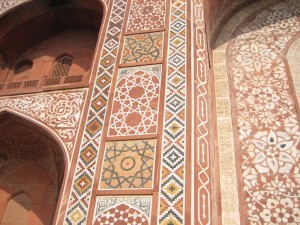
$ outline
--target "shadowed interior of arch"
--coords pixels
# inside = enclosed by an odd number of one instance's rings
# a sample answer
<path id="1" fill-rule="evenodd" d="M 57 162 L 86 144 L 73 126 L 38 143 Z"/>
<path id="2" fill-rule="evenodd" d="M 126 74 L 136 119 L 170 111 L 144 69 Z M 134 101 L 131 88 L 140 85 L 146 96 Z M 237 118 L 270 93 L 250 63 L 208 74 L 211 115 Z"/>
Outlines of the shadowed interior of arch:
<path id="1" fill-rule="evenodd" d="M 54 216 L 62 182 L 64 173 L 65 163 L 63 153 L 58 144 L 43 130 L 35 125 L 9 113 L 5 113 L 0 116 L 0 225 L 27 224 L 51 225 Z"/>
<path id="2" fill-rule="evenodd" d="M 242 8 L 239 10 L 234 10 L 233 13 L 225 17 L 226 19 L 219 26 L 219 27 L 214 28 L 219 32 L 215 34 L 217 35 L 213 37 L 212 36 L 211 44 L 212 50 L 216 49 L 224 44 L 230 40 L 234 39 L 238 36 L 243 34 L 246 35 L 251 32 L 251 30 L 243 29 L 239 29 L 241 28 L 245 25 L 244 23 L 246 23 L 251 20 L 258 14 L 262 12 L 268 7 L 275 4 L 276 3 L 280 2 L 280 0 L 265 0 L 265 1 L 258 3 L 262 5 L 264 5 L 257 10 L 255 14 L 249 15 L 245 18 L 244 19 L 245 15 Z M 223 33 L 229 32 L 230 28 L 227 24 L 238 21 L 237 19 L 233 20 L 232 20 L 234 16 L 238 17 L 243 18 L 243 23 L 241 24 L 239 26 L 231 35 L 229 40 L 225 38 L 221 39 L 216 37 Z M 284 18 L 283 20 L 283 18 L 279 16 L 271 18 L 260 25 L 262 26 L 258 29 L 263 29 L 273 24 L 274 24 L 286 21 L 287 22 L 288 20 L 293 18 L 293 14 L 286 14 Z M 254 0 L 252 4 L 246 4 L 247 7 L 254 10 L 257 5 L 257 1 Z M 253 31 L 256 29 L 252 30 Z"/>
<path id="3" fill-rule="evenodd" d="M 70 75 L 81 75 L 85 76 L 89 73 L 94 52 L 98 37 L 98 33 L 102 19 L 103 8 L 99 0 L 82 0 L 58 1 L 38 0 L 21 6 L 15 9 L 1 17 L 0 22 L 0 83 L 9 82 L 16 82 L 30 80 L 38 80 L 51 75 L 56 60 L 64 55 L 68 55 L 72 57 L 73 61 L 70 67 Z"/>

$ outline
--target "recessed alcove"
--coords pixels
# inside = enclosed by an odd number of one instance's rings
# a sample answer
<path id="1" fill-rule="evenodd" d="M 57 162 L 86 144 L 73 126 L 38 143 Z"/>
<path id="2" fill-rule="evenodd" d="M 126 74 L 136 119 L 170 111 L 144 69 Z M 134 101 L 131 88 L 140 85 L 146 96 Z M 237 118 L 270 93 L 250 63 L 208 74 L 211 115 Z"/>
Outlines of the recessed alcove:
<path id="1" fill-rule="evenodd" d="M 55 140 L 46 131 L 30 122 L 9 113 L 5 113 L 0 116 L 0 225 L 24 224 L 48 225 L 52 224 L 58 200 L 66 166 L 66 162 L 63 151 Z"/>
<path id="2" fill-rule="evenodd" d="M 59 5 L 56 1 L 42 0 L 25 4 L 0 17 L 0 94 L 15 93 L 34 92 L 52 89 L 69 88 L 88 85 L 94 53 L 98 38 L 98 34 L 102 19 L 103 9 L 100 1 L 92 0 L 80 0 L 60 1 Z M 73 59 L 68 69 L 68 74 L 60 77 L 56 76 L 52 76 L 55 65 L 58 59 L 65 55 L 69 56 Z"/>

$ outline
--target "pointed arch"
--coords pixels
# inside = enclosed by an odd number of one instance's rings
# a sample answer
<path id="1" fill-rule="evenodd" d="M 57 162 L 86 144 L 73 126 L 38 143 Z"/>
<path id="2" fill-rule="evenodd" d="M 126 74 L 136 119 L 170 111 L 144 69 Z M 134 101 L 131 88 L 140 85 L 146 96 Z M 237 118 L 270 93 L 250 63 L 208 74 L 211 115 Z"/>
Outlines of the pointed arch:
<path id="1" fill-rule="evenodd" d="M 28 135 L 26 134 L 31 131 L 44 138 L 52 142 L 53 142 L 55 149 L 53 149 L 53 146 L 48 146 L 50 151 L 56 156 L 58 161 L 59 159 L 60 164 L 63 163 L 60 167 L 62 173 L 59 179 L 64 181 L 64 178 L 68 172 L 68 158 L 67 151 L 63 149 L 59 141 L 51 134 L 51 130 L 46 127 L 41 126 L 41 124 L 35 120 L 29 117 L 25 118 L 18 113 L 17 113 L 12 110 L 7 110 L 3 111 L 1 108 L 0 113 L 0 131 L 6 129 L 0 136 L 6 135 L 7 129 L 8 128 L 13 126 L 18 125 L 24 128 L 25 134 L 24 131 L 21 137 Z M 38 160 L 34 156 L 27 157 L 25 152 L 18 152 L 21 154 L 20 158 L 30 159 L 30 157 L 35 161 Z M 28 140 L 25 144 L 30 142 L 39 141 L 40 138 L 36 139 Z M 43 152 L 39 152 L 37 157 L 40 157 Z M 19 140 L 15 138 L 14 142 L 18 142 Z M 17 130 L 13 132 L 17 134 Z M 14 152 L 10 153 L 14 155 Z M 1 152 L 4 153 L 6 152 Z"/>
<path id="2" fill-rule="evenodd" d="M 1 110 L 0 115 L 0 132 L 2 153 L 6 156 L 1 163 L 0 174 L 0 186 L 1 190 L 4 194 L 0 196 L 0 218 L 3 214 L 4 222 L 9 220 L 10 208 L 7 213 L 3 211 L 5 202 L 5 192 L 13 196 L 16 192 L 26 192 L 29 197 L 32 197 L 33 204 L 41 204 L 35 207 L 29 217 L 30 221 L 28 223 L 35 218 L 39 218 L 45 224 L 50 224 L 54 217 L 59 201 L 57 200 L 62 198 L 63 188 L 66 182 L 66 177 L 68 173 L 67 161 L 64 152 L 59 144 L 52 135 L 35 121 L 32 119 L 25 118 L 12 112 Z M 41 210 L 48 208 L 50 214 L 44 215 Z M 17 207 L 17 204 L 12 203 L 12 207 Z M 25 212 L 21 210 L 20 213 Z M 22 219 L 25 221 L 25 217 Z"/>
<path id="3" fill-rule="evenodd" d="M 70 159 L 69 154 L 67 150 L 67 148 L 61 138 L 51 129 L 42 123 L 31 117 L 23 114 L 19 112 L 9 108 L 1 108 L 0 111 L 0 116 L 6 113 L 16 117 L 19 118 L 25 122 L 34 124 L 37 127 L 42 130 L 54 140 L 60 147 L 62 151 L 64 158 L 64 160 L 66 164 L 65 168 L 68 169 L 70 165 Z"/>

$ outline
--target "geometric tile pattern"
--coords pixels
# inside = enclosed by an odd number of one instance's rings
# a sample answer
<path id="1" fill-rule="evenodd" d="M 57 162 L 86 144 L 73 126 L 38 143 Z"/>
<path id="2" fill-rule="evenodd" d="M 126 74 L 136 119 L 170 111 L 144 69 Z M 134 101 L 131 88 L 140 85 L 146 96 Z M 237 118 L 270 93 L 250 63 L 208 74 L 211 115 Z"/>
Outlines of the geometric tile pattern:
<path id="1" fill-rule="evenodd" d="M 290 41 L 300 33 L 300 1 L 287 0 L 265 9 L 257 15 L 252 16 L 250 20 L 237 30 L 236 36 L 229 43 L 228 59 L 229 77 L 233 87 L 233 98 L 239 143 L 238 157 L 240 161 L 239 169 L 242 176 L 242 184 L 243 192 L 241 197 L 245 210 L 245 222 L 251 224 L 300 224 L 299 174 L 300 170 L 300 159 L 299 142 L 300 138 L 299 119 L 296 109 L 296 99 L 292 92 L 291 83 L 285 61 L 285 53 Z"/>
<path id="2" fill-rule="evenodd" d="M 151 215 L 150 217 L 151 210 L 151 206 L 152 196 L 127 196 L 119 197 L 112 196 L 104 197 L 100 196 L 102 197 L 97 197 L 94 218 L 94 225 L 101 224 L 129 224 L 127 225 L 134 224 L 145 225 L 150 224 Z"/>
<path id="3" fill-rule="evenodd" d="M 125 39 L 125 43 L 122 56 L 121 64 L 137 63 L 154 62 L 158 61 L 162 59 L 163 52 L 162 48 L 163 42 L 163 33 L 161 32 L 157 32 L 155 33 L 141 34 L 126 36 Z"/>
<path id="4" fill-rule="evenodd" d="M 0 3 L 0 15 L 13 8 L 14 8 L 14 7 L 26 2 L 29 2 L 29 0 L 1 0 Z"/>
<path id="5" fill-rule="evenodd" d="M 150 139 L 146 140 L 124 141 L 120 141 L 108 142 L 106 145 L 106 151 L 105 153 L 102 171 L 100 187 L 102 189 L 134 189 L 136 188 L 141 189 L 148 188 L 152 188 L 153 184 L 153 172 L 155 152 L 156 140 L 154 139 Z"/>
<path id="6" fill-rule="evenodd" d="M 127 0 L 114 0 L 107 30 L 105 33 L 106 35 L 100 59 L 100 63 L 92 93 L 93 93 L 84 132 L 80 150 L 73 179 L 73 187 L 70 193 L 64 224 L 72 225 L 77 224 L 86 224 L 87 215 L 92 192 L 93 183 L 95 175 L 97 157 L 99 152 L 102 133 L 103 122 L 105 115 L 108 95 L 111 85 L 112 76 L 114 72 L 116 60 L 116 55 L 118 54 L 120 37 L 122 30 L 127 2 Z"/>
<path id="7" fill-rule="evenodd" d="M 209 141 L 208 102 L 208 91 L 209 87 L 208 82 L 208 53 L 205 42 L 207 44 L 204 16 L 204 7 L 203 0 L 194 0 L 194 6 L 193 4 L 195 27 L 194 25 L 196 58 L 195 73 L 195 123 L 197 126 L 194 132 L 195 138 L 195 175 L 195 182 L 194 193 L 195 197 L 194 204 L 196 214 L 195 219 L 195 225 L 197 224 L 206 225 L 211 224 L 211 183 Z"/>
<path id="8" fill-rule="evenodd" d="M 121 204 L 109 209 L 104 212 L 99 216 L 94 224 L 95 225 L 102 225 L 121 224 L 128 224 L 145 225 L 149 225 L 149 224 L 146 218 L 142 213 L 135 209 L 125 204 Z"/>
<path id="9" fill-rule="evenodd" d="M 83 108 L 87 92 L 87 89 L 79 89 L 75 91 L 55 92 L 42 93 L 22 96 L 13 96 L 0 98 L 0 111 L 12 111 L 29 117 L 47 126 L 59 136 L 68 151 L 69 159 L 72 155 L 74 146 L 74 142 L 77 135 L 79 124 L 80 124 L 82 108 Z"/>
<path id="10" fill-rule="evenodd" d="M 145 0 L 133 0 L 131 3 L 131 7 L 128 25 L 127 28 L 127 32 L 137 32 L 149 30 L 162 29 L 164 28 L 165 18 L 165 1 L 163 0 L 157 0 L 153 1 Z"/>
<path id="11" fill-rule="evenodd" d="M 113 107 L 112 109 L 109 136 L 136 135 L 156 133 L 157 122 L 159 101 L 159 96 L 161 69 L 161 65 L 150 65 L 152 66 L 135 67 L 120 69 L 117 84 L 115 91 L 115 95 L 113 99 Z"/>
<path id="12" fill-rule="evenodd" d="M 186 56 L 187 52 L 186 37 L 187 26 L 186 21 L 186 9 L 187 5 L 185 0 L 171 0 L 171 10 L 172 14 L 170 24 L 170 36 L 168 62 L 169 66 L 168 69 L 166 91 L 166 102 L 164 127 L 162 153 L 162 168 L 160 194 L 160 207 L 159 224 L 184 224 L 184 210 L 185 188 L 185 167 L 186 145 L 186 118 L 185 114 L 186 106 L 186 84 L 187 80 L 186 67 Z"/>

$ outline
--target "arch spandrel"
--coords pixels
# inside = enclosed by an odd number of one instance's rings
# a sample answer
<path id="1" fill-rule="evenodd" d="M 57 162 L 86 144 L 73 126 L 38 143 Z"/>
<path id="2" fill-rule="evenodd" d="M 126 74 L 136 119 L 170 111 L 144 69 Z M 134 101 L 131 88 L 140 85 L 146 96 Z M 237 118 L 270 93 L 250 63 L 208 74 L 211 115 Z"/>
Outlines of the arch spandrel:
<path id="1" fill-rule="evenodd" d="M 72 156 L 81 120 L 84 103 L 86 96 L 88 90 L 85 89 L 75 91 L 53 92 L 41 94 L 19 96 L 5 97 L 0 98 L 0 112 L 4 112 L 6 111 L 21 115 L 26 117 L 40 125 L 51 131 L 60 141 L 66 150 L 66 154 L 69 161 Z"/>
<path id="2" fill-rule="evenodd" d="M 220 181 L 222 200 L 222 224 L 250 224 L 298 223 L 299 200 L 294 197 L 297 191 L 296 185 L 299 168 L 299 128 L 295 97 L 292 92 L 292 84 L 285 62 L 285 49 L 292 38 L 300 33 L 299 16 L 299 2 L 291 0 L 275 4 L 273 1 L 266 1 L 252 5 L 236 14 L 224 28 L 217 41 L 214 51 L 214 74 L 219 151 Z M 290 214 L 277 217 L 268 212 L 279 210 L 283 203 Z"/>

